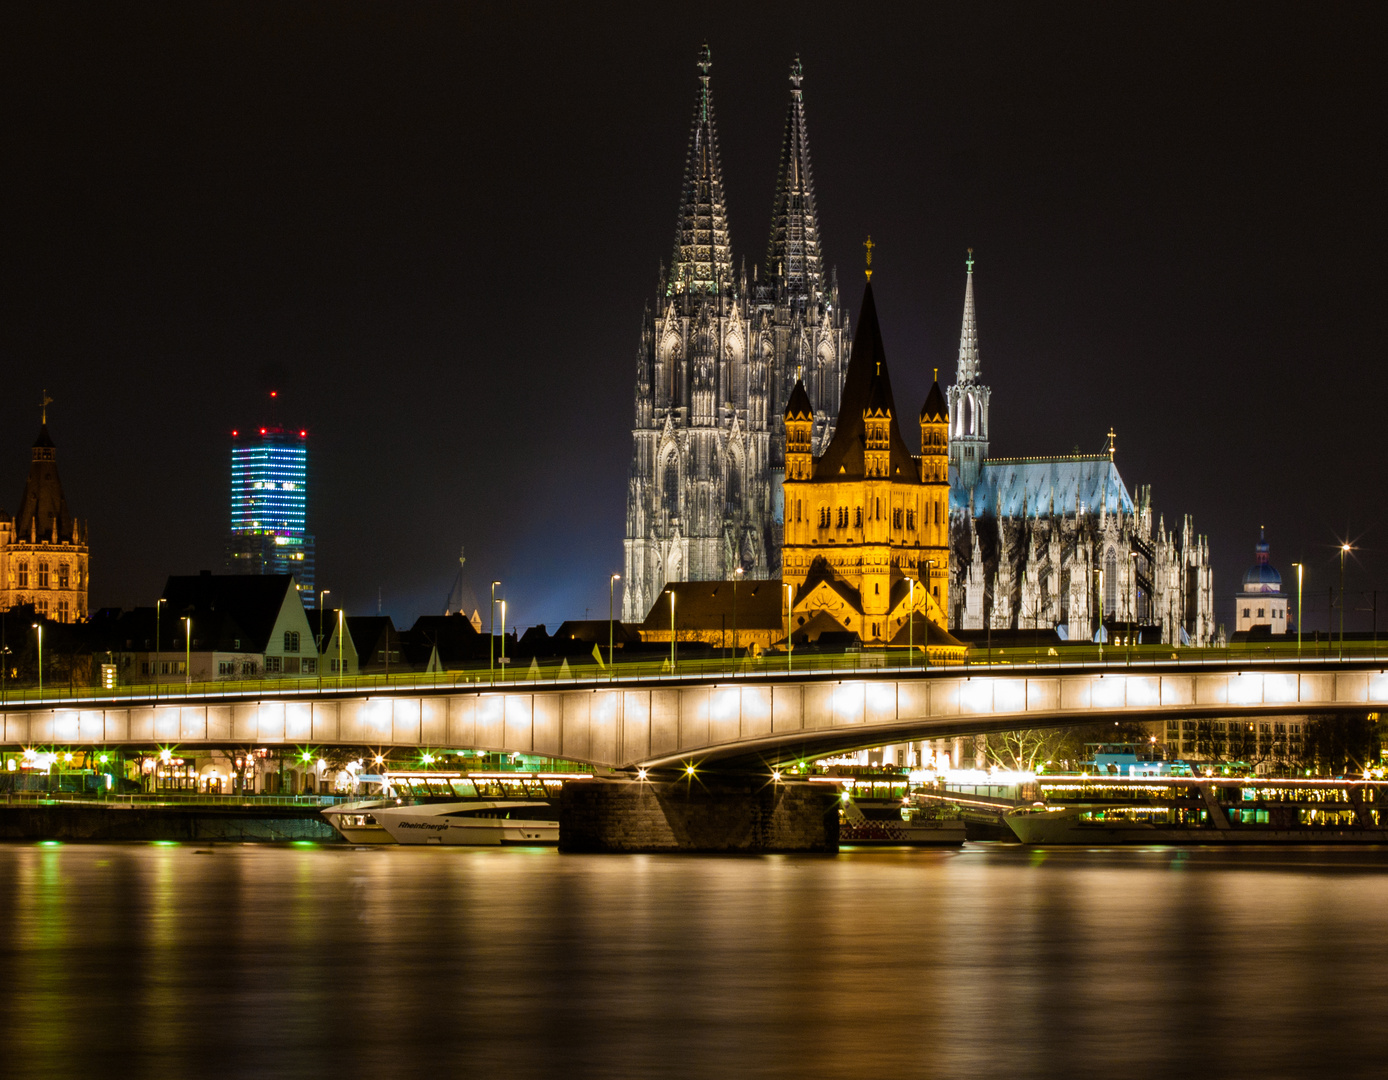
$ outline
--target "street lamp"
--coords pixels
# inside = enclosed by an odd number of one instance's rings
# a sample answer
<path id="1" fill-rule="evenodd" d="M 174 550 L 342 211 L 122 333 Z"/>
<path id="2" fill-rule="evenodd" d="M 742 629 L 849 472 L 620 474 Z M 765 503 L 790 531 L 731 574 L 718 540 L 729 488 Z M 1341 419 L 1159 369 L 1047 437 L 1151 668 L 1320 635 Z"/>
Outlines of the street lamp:
<path id="1" fill-rule="evenodd" d="M 1302 563 L 1296 561 L 1293 565 L 1297 571 L 1297 580 L 1298 584 L 1297 597 L 1297 656 L 1301 658 L 1302 646 L 1302 591 L 1304 567 Z"/>
<path id="2" fill-rule="evenodd" d="M 502 627 L 501 649 L 500 652 L 500 662 L 503 669 L 503 681 L 505 676 L 506 657 L 505 650 L 505 632 L 507 603 L 504 598 L 499 601 L 501 609 Z"/>
<path id="3" fill-rule="evenodd" d="M 323 629 L 324 599 L 330 593 L 330 589 L 322 589 L 319 595 L 318 611 L 319 615 L 319 628 L 318 639 L 316 647 L 318 672 L 318 683 L 321 690 L 322 684 L 322 655 L 324 650 Z"/>
<path id="4" fill-rule="evenodd" d="M 671 673 L 673 675 L 676 669 L 676 642 L 675 619 L 675 604 L 676 600 L 673 588 L 667 590 L 670 600 L 671 651 L 670 661 Z"/>
<path id="5" fill-rule="evenodd" d="M 788 582 L 782 582 L 786 593 L 787 657 L 787 669 L 788 673 L 792 671 L 793 648 L 792 633 L 792 585 Z"/>
<path id="6" fill-rule="evenodd" d="M 185 617 L 181 620 L 185 622 L 185 644 L 186 648 L 185 665 L 185 689 L 190 691 L 191 685 L 191 617 Z"/>
<path id="7" fill-rule="evenodd" d="M 914 643 L 913 639 L 914 623 L 914 589 L 915 579 L 908 579 L 909 589 L 908 614 L 908 661 L 910 666 L 914 668 Z"/>
<path id="8" fill-rule="evenodd" d="M 42 636 L 43 626 L 39 623 L 35 623 L 31 626 L 36 629 L 37 635 L 38 661 L 38 686 L 39 698 L 42 699 L 43 693 L 43 657 Z"/>
<path id="9" fill-rule="evenodd" d="M 494 660 L 495 654 L 495 627 L 496 595 L 495 590 L 502 582 L 494 580 L 491 584 L 491 605 L 489 617 L 490 621 L 489 636 L 489 670 L 494 674 L 495 664 Z M 503 621 L 503 634 L 504 632 L 504 619 Z"/>
<path id="10" fill-rule="evenodd" d="M 1131 667 L 1133 638 L 1137 620 L 1137 563 L 1138 553 L 1134 551 L 1130 553 L 1131 564 L 1132 588 L 1131 592 L 1132 600 L 1128 637 L 1128 653 L 1127 664 Z"/>
<path id="11" fill-rule="evenodd" d="M 609 586 L 609 668 L 613 667 L 615 646 L 614 641 L 614 593 L 616 581 L 620 580 L 620 574 L 614 573 L 610 575 Z"/>
<path id="12" fill-rule="evenodd" d="M 338 628 L 337 633 L 339 645 L 339 652 L 338 683 L 340 688 L 342 684 L 343 672 L 343 648 L 344 626 L 344 614 L 343 609 L 339 607 L 337 614 Z"/>
<path id="13" fill-rule="evenodd" d="M 1104 573 L 1102 569 L 1097 569 L 1093 572 L 1097 575 L 1098 587 L 1098 596 L 1099 618 L 1098 649 L 1100 662 L 1102 664 L 1104 619 Z"/>
<path id="14" fill-rule="evenodd" d="M 1350 543 L 1342 543 L 1340 550 L 1340 595 L 1339 599 L 1340 615 L 1340 636 L 1339 657 L 1343 660 L 1344 632 L 1344 613 L 1345 607 L 1344 600 L 1345 586 L 1344 588 L 1345 556 L 1351 549 Z"/>
<path id="15" fill-rule="evenodd" d="M 155 656 L 152 671 L 155 697 L 158 698 L 158 671 L 160 647 L 161 617 L 161 605 L 168 601 L 164 598 L 159 598 L 156 603 L 156 623 Z"/>
<path id="16" fill-rule="evenodd" d="M 738 656 L 737 609 L 737 586 L 739 581 L 744 573 L 743 567 L 739 566 L 734 569 L 734 575 L 732 580 L 733 592 L 733 648 L 732 657 L 735 666 Z"/>

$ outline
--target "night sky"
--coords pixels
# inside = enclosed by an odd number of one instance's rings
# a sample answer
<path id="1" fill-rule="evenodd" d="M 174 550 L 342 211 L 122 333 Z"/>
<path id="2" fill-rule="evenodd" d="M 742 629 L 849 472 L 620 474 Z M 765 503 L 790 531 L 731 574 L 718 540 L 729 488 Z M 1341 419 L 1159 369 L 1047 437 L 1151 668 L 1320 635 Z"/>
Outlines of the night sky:
<path id="1" fill-rule="evenodd" d="M 672 244 L 701 43 L 707 39 L 736 260 L 764 260 L 792 55 L 800 53 L 824 247 L 857 321 L 864 236 L 876 241 L 874 286 L 900 412 L 915 414 L 936 366 L 953 378 L 968 246 L 974 247 L 982 359 L 996 456 L 1100 452 L 1111 424 L 1128 487 L 1149 483 L 1169 527 L 1189 512 L 1213 545 L 1218 618 L 1232 629 L 1232 598 L 1263 523 L 1285 579 L 1307 563 L 1307 628 L 1326 626 L 1326 587 L 1338 579 L 1338 538 L 1355 541 L 1349 588 L 1388 587 L 1384 407 L 1384 4 L 651 5 L 248 3 L 62 5 L 7 3 L 0 26 L 0 511 L 16 511 L 45 386 L 68 503 L 91 527 L 94 606 L 152 604 L 165 575 L 220 568 L 228 514 L 230 430 L 265 422 L 267 391 L 278 389 L 285 423 L 309 429 L 320 584 L 355 613 L 383 608 L 403 625 L 442 608 L 463 545 L 477 596 L 497 576 L 519 625 L 607 614 L 607 574 L 619 570 L 640 317 Z"/>

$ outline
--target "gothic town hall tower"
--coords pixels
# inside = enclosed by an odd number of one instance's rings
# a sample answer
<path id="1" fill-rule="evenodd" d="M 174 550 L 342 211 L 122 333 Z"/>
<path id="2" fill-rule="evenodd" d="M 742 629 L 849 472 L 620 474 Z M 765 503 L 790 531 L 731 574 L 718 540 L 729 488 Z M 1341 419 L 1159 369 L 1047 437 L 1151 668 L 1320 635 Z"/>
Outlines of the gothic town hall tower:
<path id="1" fill-rule="evenodd" d="M 632 455 L 627 502 L 622 618 L 641 622 L 668 581 L 730 580 L 739 570 L 750 579 L 778 578 L 781 570 L 785 433 L 782 415 L 797 380 L 803 382 L 811 404 L 813 453 L 820 453 L 832 438 L 850 339 L 848 315 L 839 305 L 837 283 L 824 269 L 810 162 L 799 60 L 792 64 L 790 97 L 765 266 L 735 270 L 710 86 L 710 54 L 706 45 L 699 58 L 699 86 L 683 180 L 672 263 L 660 271 L 655 309 L 647 308 L 638 349 Z"/>

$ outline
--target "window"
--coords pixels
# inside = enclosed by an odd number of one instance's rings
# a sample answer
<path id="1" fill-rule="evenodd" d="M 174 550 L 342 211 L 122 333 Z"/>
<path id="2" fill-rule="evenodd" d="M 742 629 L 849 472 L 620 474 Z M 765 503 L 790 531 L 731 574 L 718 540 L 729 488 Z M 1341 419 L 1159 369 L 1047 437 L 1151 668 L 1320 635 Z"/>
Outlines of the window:
<path id="1" fill-rule="evenodd" d="M 820 507 L 819 524 L 821 528 L 827 528 L 830 524 L 830 509 L 826 506 Z"/>
<path id="2" fill-rule="evenodd" d="M 20 561 L 17 567 L 17 588 L 27 588 L 29 584 L 29 567 L 27 561 Z"/>
<path id="3" fill-rule="evenodd" d="M 64 563 L 58 565 L 58 589 L 68 589 L 70 577 L 69 568 L 68 564 Z"/>
<path id="4" fill-rule="evenodd" d="M 316 658 L 304 658 L 302 661 L 302 670 L 304 674 L 315 674 L 317 662 Z"/>
<path id="5" fill-rule="evenodd" d="M 36 602 L 36 610 L 40 613 L 46 615 L 48 611 L 48 600 L 40 598 Z"/>
<path id="6" fill-rule="evenodd" d="M 49 588 L 49 566 L 47 562 L 39 562 L 37 565 L 37 588 Z"/>
<path id="7" fill-rule="evenodd" d="M 1117 606 L 1117 591 L 1118 587 L 1117 572 L 1117 558 L 1115 550 L 1111 549 L 1105 554 L 1104 575 L 1104 594 L 1103 601 L 1105 613 L 1113 614 Z"/>
<path id="8" fill-rule="evenodd" d="M 1264 618 L 1264 608 L 1257 608 L 1257 618 Z"/>
<path id="9" fill-rule="evenodd" d="M 148 676 L 151 672 L 151 662 L 147 660 L 141 662 L 141 673 Z"/>
<path id="10" fill-rule="evenodd" d="M 1250 617 L 1250 609 L 1246 607 L 1242 611 L 1242 615 L 1245 619 Z"/>
<path id="11" fill-rule="evenodd" d="M 855 507 L 854 522 L 854 528 L 862 528 L 863 514 L 862 507 Z"/>
<path id="12" fill-rule="evenodd" d="M 679 511 L 679 470 L 676 458 L 672 455 L 667 458 L 663 471 L 662 494 L 664 510 L 669 516 L 677 516 Z"/>
<path id="13" fill-rule="evenodd" d="M 275 656 L 267 656 L 265 659 L 265 672 L 268 674 L 279 674 L 282 668 L 282 658 Z"/>
<path id="14" fill-rule="evenodd" d="M 256 672 L 256 665 L 254 661 L 243 661 L 241 664 L 241 675 L 254 675 Z"/>
<path id="15" fill-rule="evenodd" d="M 69 602 L 66 600 L 59 600 L 57 603 L 57 617 L 60 622 L 67 622 L 69 617 Z"/>
<path id="16" fill-rule="evenodd" d="M 218 674 L 222 676 L 229 676 L 235 673 L 235 661 L 219 661 L 218 666 Z"/>
<path id="17" fill-rule="evenodd" d="M 297 653 L 300 649 L 300 633 L 293 631 L 284 631 L 284 652 Z"/>

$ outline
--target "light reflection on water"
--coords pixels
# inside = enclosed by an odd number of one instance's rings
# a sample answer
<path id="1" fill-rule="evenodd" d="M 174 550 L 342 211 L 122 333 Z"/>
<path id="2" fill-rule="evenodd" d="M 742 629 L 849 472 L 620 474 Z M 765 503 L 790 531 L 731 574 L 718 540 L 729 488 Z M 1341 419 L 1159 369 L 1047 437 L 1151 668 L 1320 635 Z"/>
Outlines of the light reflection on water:
<path id="1" fill-rule="evenodd" d="M 834 858 L 583 857 L 547 851 L 239 846 L 0 846 L 0 1041 L 4 1075 L 252 1076 L 362 1075 L 629 1076 L 1260 1076 L 1381 1075 L 1388 1036 L 1388 850 L 1072 849 L 970 846 L 960 852 L 851 851 Z"/>

